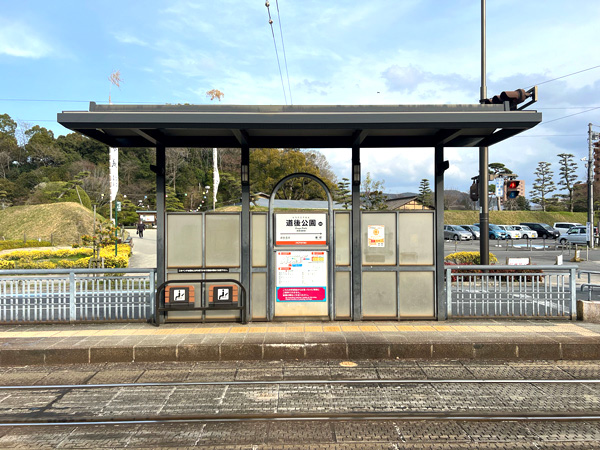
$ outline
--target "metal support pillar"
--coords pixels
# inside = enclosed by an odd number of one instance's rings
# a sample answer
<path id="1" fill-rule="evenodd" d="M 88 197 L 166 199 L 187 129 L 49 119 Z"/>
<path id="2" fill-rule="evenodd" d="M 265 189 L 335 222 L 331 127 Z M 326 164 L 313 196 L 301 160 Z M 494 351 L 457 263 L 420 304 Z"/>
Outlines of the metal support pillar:
<path id="1" fill-rule="evenodd" d="M 251 259 L 250 236 L 250 190 L 249 173 L 250 151 L 249 146 L 241 146 L 241 179 L 242 201 L 241 224 L 241 283 L 245 288 L 248 294 L 246 302 L 246 319 L 251 322 L 251 307 L 250 309 L 252 295 L 251 294 Z"/>
<path id="2" fill-rule="evenodd" d="M 158 144 L 156 148 L 156 200 L 157 222 L 157 240 L 156 244 L 157 254 L 157 286 L 162 285 L 166 280 L 166 259 L 165 255 L 166 237 L 166 180 L 165 176 L 166 156 L 166 146 Z M 157 316 L 157 322 L 160 323 L 161 318 Z"/>
<path id="3" fill-rule="evenodd" d="M 488 166 L 488 147 L 480 147 L 479 152 L 479 193 L 480 215 L 479 225 L 480 231 L 480 257 L 481 265 L 489 265 L 489 208 L 488 185 L 489 181 Z"/>
<path id="4" fill-rule="evenodd" d="M 489 181 L 488 168 L 488 158 L 489 156 L 488 147 L 479 147 L 479 190 L 480 218 L 479 222 L 480 226 L 480 265 L 489 265 L 489 208 L 488 185 Z M 486 74 L 486 0 L 481 0 L 481 77 L 480 100 L 487 98 Z"/>
<path id="5" fill-rule="evenodd" d="M 351 300 L 352 308 L 352 320 L 359 321 L 362 319 L 362 301 L 361 297 L 362 275 L 362 257 L 361 234 L 361 211 L 360 186 L 361 180 L 360 157 L 360 147 L 352 147 L 352 208 L 351 212 L 352 224 L 351 228 L 352 232 L 352 270 L 351 274 L 352 284 L 352 296 Z"/>
<path id="6" fill-rule="evenodd" d="M 435 278 L 437 305 L 437 320 L 447 320 L 447 303 L 444 279 L 444 182 L 444 172 L 448 166 L 444 161 L 444 147 L 438 145 L 435 149 L 435 233 L 436 237 L 435 268 Z"/>

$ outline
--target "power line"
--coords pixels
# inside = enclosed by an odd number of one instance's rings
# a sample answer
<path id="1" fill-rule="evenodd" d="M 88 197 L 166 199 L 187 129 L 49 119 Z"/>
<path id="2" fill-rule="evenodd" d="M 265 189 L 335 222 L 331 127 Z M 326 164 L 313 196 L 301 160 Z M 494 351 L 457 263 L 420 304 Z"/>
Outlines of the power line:
<path id="1" fill-rule="evenodd" d="M 555 119 L 549 121 L 545 121 L 540 124 L 541 125 L 547 124 L 570 117 L 581 114 L 589 112 L 595 110 L 600 109 L 600 107 L 595 107 L 590 109 L 576 113 L 565 116 Z"/>
<path id="2" fill-rule="evenodd" d="M 278 19 L 282 44 L 283 53 L 287 79 L 288 84 L 288 88 L 290 96 L 290 104 L 293 105 L 293 102 L 291 88 L 290 84 L 289 73 L 287 64 L 287 60 L 284 41 L 283 36 L 281 23 L 280 14 L 278 3 L 278 0 L 276 0 Z"/>
<path id="3" fill-rule="evenodd" d="M 280 65 L 280 59 L 279 61 L 278 51 L 274 34 L 273 23 L 270 12 L 270 5 L 268 1 L 266 1 L 265 5 L 267 9 L 269 18 L 269 22 L 272 33 L 273 40 L 275 49 L 278 67 L 281 81 L 284 98 L 284 99 L 287 106 L 287 97 L 285 89 L 284 84 L 282 73 Z"/>
<path id="4" fill-rule="evenodd" d="M 538 86 L 544 84 L 561 79 L 568 77 L 594 69 L 600 68 L 600 64 L 592 67 L 588 68 L 575 72 L 565 75 L 552 79 L 541 82 L 527 87 L 527 89 L 528 89 L 537 85 Z"/>

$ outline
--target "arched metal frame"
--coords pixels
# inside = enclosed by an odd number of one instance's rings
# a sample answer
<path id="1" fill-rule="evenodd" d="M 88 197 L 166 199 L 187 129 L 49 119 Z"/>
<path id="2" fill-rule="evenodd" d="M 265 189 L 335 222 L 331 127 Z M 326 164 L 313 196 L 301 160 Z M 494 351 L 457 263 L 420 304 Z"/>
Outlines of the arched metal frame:
<path id="1" fill-rule="evenodd" d="M 328 204 L 327 239 L 328 262 L 327 266 L 328 270 L 328 285 L 327 294 L 329 319 L 334 321 L 335 315 L 334 298 L 333 294 L 334 290 L 335 253 L 334 234 L 335 218 L 333 212 L 333 202 L 331 194 L 326 184 L 319 178 L 314 175 L 307 173 L 297 173 L 287 176 L 280 180 L 274 188 L 269 199 L 269 206 L 267 224 L 268 256 L 268 271 L 267 278 L 268 288 L 267 317 L 269 321 L 273 321 L 275 301 L 274 297 L 275 283 L 275 265 L 273 260 L 275 249 L 273 237 L 274 225 L 274 203 L 275 197 L 278 191 L 286 182 L 296 178 L 308 178 L 318 183 L 326 193 Z M 323 247 L 315 247 L 321 251 Z"/>

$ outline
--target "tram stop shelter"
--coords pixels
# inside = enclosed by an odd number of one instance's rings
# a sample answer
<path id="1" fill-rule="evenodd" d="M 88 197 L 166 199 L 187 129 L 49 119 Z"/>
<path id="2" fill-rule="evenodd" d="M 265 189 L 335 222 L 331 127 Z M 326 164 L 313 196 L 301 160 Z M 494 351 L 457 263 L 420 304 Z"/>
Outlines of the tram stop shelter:
<path id="1" fill-rule="evenodd" d="M 509 104 L 489 105 L 252 106 L 222 105 L 99 105 L 92 102 L 88 111 L 65 111 L 58 114 L 58 122 L 67 128 L 114 147 L 155 147 L 156 154 L 157 230 L 157 284 L 179 280 L 189 289 L 179 292 L 192 304 L 205 308 L 200 311 L 170 311 L 164 314 L 168 320 L 231 320 L 236 318 L 232 311 L 209 310 L 221 297 L 228 297 L 232 292 L 221 289 L 220 278 L 237 279 L 247 292 L 246 317 L 250 320 L 397 320 L 418 318 L 444 320 L 446 316 L 443 225 L 444 172 L 450 165 L 444 158 L 444 147 L 465 147 L 465 152 L 491 146 L 537 125 L 543 117 L 536 111 L 511 111 Z M 329 207 L 326 213 L 275 213 L 272 206 L 277 186 L 271 196 L 269 212 L 250 212 L 250 148 L 273 148 L 347 148 L 352 162 L 352 209 L 333 211 L 331 197 L 324 183 L 310 175 L 327 193 Z M 194 147 L 241 148 L 242 213 L 165 213 L 165 168 L 166 148 Z M 361 152 L 384 152 L 388 148 L 427 148 L 434 148 L 435 207 L 433 211 L 387 211 L 375 212 L 360 210 Z M 205 280 L 215 280 L 214 290 Z"/>

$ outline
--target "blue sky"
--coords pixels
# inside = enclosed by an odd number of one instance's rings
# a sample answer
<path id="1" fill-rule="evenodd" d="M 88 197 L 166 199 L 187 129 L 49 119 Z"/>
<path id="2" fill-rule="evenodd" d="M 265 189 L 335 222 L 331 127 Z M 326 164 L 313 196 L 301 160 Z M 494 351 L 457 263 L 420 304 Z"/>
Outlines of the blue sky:
<path id="1" fill-rule="evenodd" d="M 270 6 L 287 96 L 284 98 L 265 1 L 99 0 L 24 0 L 4 3 L 0 15 L 0 113 L 7 113 L 26 127 L 38 124 L 53 130 L 56 136 L 68 132 L 56 123 L 56 113 L 65 110 L 87 110 L 89 101 L 108 102 L 110 73 L 119 69 L 123 82 L 120 89 L 111 88 L 113 103 L 209 103 L 204 92 L 215 87 L 225 93 L 223 104 L 397 104 L 477 103 L 480 84 L 480 0 L 388 0 L 323 2 L 279 0 L 279 18 L 275 0 Z M 489 95 L 528 86 L 599 65 L 596 48 L 600 2 L 589 0 L 566 2 L 562 0 L 487 0 L 487 82 Z M 542 111 L 545 123 L 520 136 L 490 148 L 490 162 L 502 162 L 524 179 L 528 189 L 533 181 L 533 173 L 539 161 L 551 162 L 558 182 L 558 153 L 575 154 L 581 180 L 586 176 L 581 158 L 587 156 L 587 123 L 600 124 L 600 109 L 580 113 L 600 105 L 600 68 L 539 85 L 540 101 L 532 108 Z M 433 179 L 433 150 L 389 149 L 362 151 L 362 167 L 377 179 L 384 179 L 387 192 L 417 191 L 421 178 Z M 446 149 L 451 168 L 446 173 L 446 187 L 466 191 L 477 172 L 478 150 L 474 149 Z M 350 176 L 350 154 L 347 149 L 323 150 L 339 179 Z M 280 16 L 283 32 L 291 93 L 290 99 L 279 33 Z"/>

